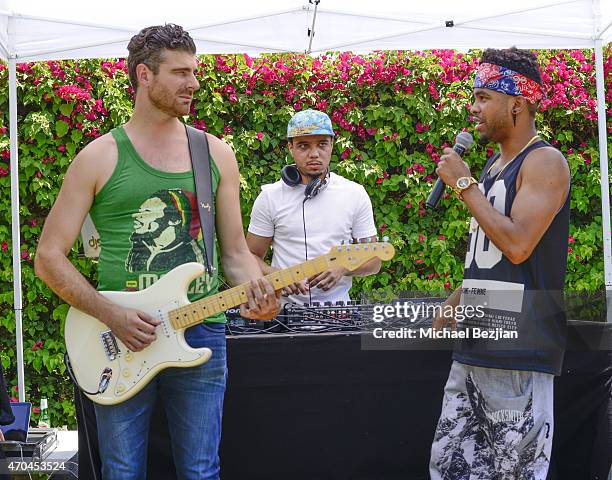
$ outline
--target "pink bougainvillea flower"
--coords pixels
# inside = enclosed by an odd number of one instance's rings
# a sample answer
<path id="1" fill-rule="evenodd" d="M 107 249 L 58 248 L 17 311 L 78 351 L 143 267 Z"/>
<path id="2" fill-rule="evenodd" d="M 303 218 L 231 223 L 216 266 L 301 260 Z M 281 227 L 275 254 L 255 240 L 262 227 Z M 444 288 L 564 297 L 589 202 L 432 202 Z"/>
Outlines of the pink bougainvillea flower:
<path id="1" fill-rule="evenodd" d="M 350 153 L 351 153 L 351 149 L 350 148 L 346 148 L 341 154 L 340 157 L 343 161 L 344 160 L 349 157 Z"/>
<path id="2" fill-rule="evenodd" d="M 60 98 L 67 101 L 84 100 L 89 100 L 91 97 L 90 93 L 82 89 L 75 85 L 63 85 L 55 90 L 55 95 Z"/>

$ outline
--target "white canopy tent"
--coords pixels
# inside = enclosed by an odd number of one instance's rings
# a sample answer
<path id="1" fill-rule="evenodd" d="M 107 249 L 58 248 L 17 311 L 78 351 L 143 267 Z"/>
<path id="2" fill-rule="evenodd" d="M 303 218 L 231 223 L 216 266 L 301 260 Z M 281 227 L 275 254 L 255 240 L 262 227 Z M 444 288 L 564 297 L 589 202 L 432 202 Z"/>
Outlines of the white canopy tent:
<path id="1" fill-rule="evenodd" d="M 596 69 L 603 224 L 605 283 L 608 296 L 608 321 L 612 321 L 612 263 L 605 100 L 602 49 L 612 38 L 612 0 L 514 0 L 507 4 L 500 2 L 475 3 L 469 0 L 433 0 L 415 3 L 403 0 L 226 0 L 215 4 L 193 0 L 108 0 L 97 7 L 81 0 L 0 0 L 0 57 L 9 62 L 9 87 L 13 271 L 14 275 L 14 305 L 16 324 L 19 396 L 22 402 L 25 394 L 23 365 L 21 276 L 17 128 L 16 63 L 29 61 L 127 56 L 126 46 L 131 36 L 145 26 L 164 23 L 177 23 L 189 30 L 197 45 L 198 53 L 219 53 L 306 52 L 314 54 L 331 50 L 360 52 L 373 50 L 446 48 L 455 49 L 514 46 L 525 48 L 594 48 L 596 55 Z"/>

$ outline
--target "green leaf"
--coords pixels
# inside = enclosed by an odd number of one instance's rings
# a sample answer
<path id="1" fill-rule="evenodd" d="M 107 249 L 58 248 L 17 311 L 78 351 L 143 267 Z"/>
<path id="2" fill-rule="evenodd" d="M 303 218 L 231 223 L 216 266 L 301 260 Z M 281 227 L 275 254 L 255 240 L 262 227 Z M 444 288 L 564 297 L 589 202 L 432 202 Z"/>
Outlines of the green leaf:
<path id="1" fill-rule="evenodd" d="M 61 138 L 61 137 L 65 136 L 69 129 L 69 124 L 62 120 L 58 120 L 55 125 L 56 129 L 56 132 L 57 136 Z"/>
<path id="2" fill-rule="evenodd" d="M 83 137 L 83 133 L 79 130 L 77 129 L 73 129 L 71 133 L 71 138 L 75 143 L 79 143 Z"/>
<path id="3" fill-rule="evenodd" d="M 68 117 L 70 116 L 72 112 L 74 107 L 73 104 L 69 103 L 63 103 L 65 104 L 61 104 L 59 108 L 60 112 L 65 116 Z"/>

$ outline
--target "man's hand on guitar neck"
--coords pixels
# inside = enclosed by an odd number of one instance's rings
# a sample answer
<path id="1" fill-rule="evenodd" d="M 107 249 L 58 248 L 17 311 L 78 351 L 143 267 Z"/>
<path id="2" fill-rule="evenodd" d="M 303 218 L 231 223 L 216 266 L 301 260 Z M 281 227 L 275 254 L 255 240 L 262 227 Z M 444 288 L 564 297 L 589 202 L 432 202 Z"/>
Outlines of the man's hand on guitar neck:
<path id="1" fill-rule="evenodd" d="M 335 286 L 339 280 L 349 272 L 349 270 L 343 267 L 339 267 L 335 268 L 331 268 L 309 278 L 308 277 L 308 282 L 309 288 L 317 287 L 325 291 L 329 290 Z"/>
<path id="2" fill-rule="evenodd" d="M 256 280 L 251 280 L 246 292 L 249 302 L 241 305 L 241 316 L 256 320 L 270 320 L 276 316 L 280 310 L 280 290 L 275 292 L 271 284 L 267 279 L 262 277 Z"/>
<path id="3" fill-rule="evenodd" d="M 156 340 L 155 327 L 160 324 L 160 321 L 142 311 L 115 305 L 108 314 L 104 316 L 103 320 L 105 324 L 109 326 L 114 335 L 120 339 L 131 351 L 137 352 L 142 350 Z"/>

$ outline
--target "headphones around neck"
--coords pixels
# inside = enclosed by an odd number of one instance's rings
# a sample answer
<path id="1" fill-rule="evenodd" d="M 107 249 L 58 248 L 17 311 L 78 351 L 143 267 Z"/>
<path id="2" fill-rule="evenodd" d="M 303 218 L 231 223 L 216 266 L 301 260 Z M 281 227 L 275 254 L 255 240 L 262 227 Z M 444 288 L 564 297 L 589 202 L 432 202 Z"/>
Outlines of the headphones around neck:
<path id="1" fill-rule="evenodd" d="M 305 200 L 312 199 L 323 190 L 326 188 L 329 182 L 330 174 L 329 167 L 323 180 L 319 176 L 310 180 L 306 187 L 304 192 Z M 291 187 L 297 186 L 301 184 L 301 174 L 295 164 L 284 166 L 281 171 L 281 178 L 285 184 Z"/>

